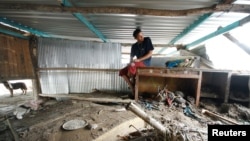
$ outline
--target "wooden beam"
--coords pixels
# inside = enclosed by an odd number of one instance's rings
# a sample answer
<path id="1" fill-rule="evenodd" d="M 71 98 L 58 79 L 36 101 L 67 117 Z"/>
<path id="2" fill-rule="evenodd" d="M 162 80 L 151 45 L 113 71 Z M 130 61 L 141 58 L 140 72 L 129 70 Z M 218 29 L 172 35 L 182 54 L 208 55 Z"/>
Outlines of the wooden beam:
<path id="1" fill-rule="evenodd" d="M 165 54 L 163 54 L 153 53 L 152 56 L 165 56 Z M 120 54 L 125 55 L 130 55 L 130 52 L 123 52 Z"/>
<path id="2" fill-rule="evenodd" d="M 135 101 L 133 100 L 128 100 L 124 99 L 124 100 L 116 98 L 89 98 L 81 96 L 74 94 L 40 94 L 38 95 L 42 97 L 57 98 L 66 98 L 74 100 L 88 101 L 93 102 L 108 103 L 117 103 L 130 104 L 128 103 Z"/>
<path id="3" fill-rule="evenodd" d="M 216 10 L 213 12 L 218 12 L 222 11 L 227 12 L 231 12 L 246 13 L 250 13 L 250 5 L 246 5 L 238 4 L 240 5 L 236 4 L 220 4 L 216 6 Z"/>
<path id="4" fill-rule="evenodd" d="M 181 44 L 153 44 L 154 47 L 167 47 L 165 48 L 174 47 L 179 47 L 183 45 Z M 131 46 L 135 43 L 121 43 L 122 47 L 127 47 L 131 48 Z"/>
<path id="5" fill-rule="evenodd" d="M 149 115 L 142 109 L 135 104 L 131 102 L 128 105 L 127 103 L 126 109 L 130 110 L 131 111 L 146 122 L 153 127 L 158 131 L 159 131 L 160 134 L 163 135 L 163 141 L 167 141 L 169 136 L 170 136 L 170 130 L 167 128 L 162 124 L 154 118 Z"/>
<path id="6" fill-rule="evenodd" d="M 120 70 L 118 69 L 103 69 L 89 68 L 77 68 L 71 67 L 63 68 L 59 67 L 57 68 L 37 68 L 37 71 L 47 71 L 52 70 L 59 71 L 59 70 L 67 72 L 68 71 L 97 71 L 112 72 L 117 72 Z"/>
<path id="7" fill-rule="evenodd" d="M 246 45 L 247 44 L 242 43 L 238 40 L 232 35 L 230 33 L 226 33 L 222 35 L 224 35 L 224 36 L 239 47 L 243 50 L 250 55 L 250 46 Z"/>
<path id="8" fill-rule="evenodd" d="M 204 109 L 202 109 L 202 113 L 205 114 L 206 114 L 210 116 L 214 117 L 218 119 L 221 119 L 230 123 L 234 125 L 239 125 L 239 123 L 235 121 L 234 121 L 222 116 L 212 112 Z"/>
<path id="9" fill-rule="evenodd" d="M 0 7 L 1 10 L 5 9 L 8 10 L 27 10 L 45 12 L 50 12 L 69 13 L 73 13 L 94 14 L 98 14 L 102 13 L 109 14 L 130 14 L 143 15 L 164 16 L 184 16 L 194 14 L 203 14 L 207 13 L 216 12 L 226 11 L 249 13 L 250 11 L 250 5 L 243 5 L 223 4 L 213 5 L 209 7 L 196 8 L 192 9 L 178 10 L 153 9 L 142 8 L 128 7 L 66 7 L 54 5 L 47 5 L 27 4 L 1 4 Z"/>

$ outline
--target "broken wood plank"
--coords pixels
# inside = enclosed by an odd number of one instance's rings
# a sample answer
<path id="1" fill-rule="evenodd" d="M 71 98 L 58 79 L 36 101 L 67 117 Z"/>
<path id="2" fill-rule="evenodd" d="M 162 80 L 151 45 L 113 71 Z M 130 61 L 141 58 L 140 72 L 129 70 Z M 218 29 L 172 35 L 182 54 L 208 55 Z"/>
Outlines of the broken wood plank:
<path id="1" fill-rule="evenodd" d="M 10 129 L 15 141 L 19 141 L 19 138 L 16 132 L 13 128 L 11 123 L 10 122 L 8 118 L 7 117 L 6 122 L 9 128 Z"/>
<path id="2" fill-rule="evenodd" d="M 67 98 L 75 100 L 79 100 L 88 101 L 94 102 L 109 103 L 124 103 L 126 104 L 131 102 L 135 100 L 124 100 L 112 98 L 99 98 L 101 97 L 95 98 L 88 98 L 80 96 L 73 95 L 67 94 L 39 94 L 39 96 L 43 97 L 58 98 Z"/>
<path id="3" fill-rule="evenodd" d="M 141 118 L 146 122 L 156 129 L 157 130 L 163 135 L 164 139 L 164 141 L 167 141 L 168 136 L 169 138 L 169 133 L 170 133 L 169 129 L 164 127 L 162 124 L 153 118 L 151 117 L 142 110 L 137 106 L 131 102 L 132 103 L 130 103 L 126 106 L 126 110 L 127 109 L 131 111 L 135 114 Z"/>
<path id="4" fill-rule="evenodd" d="M 239 47 L 243 50 L 250 55 L 250 46 L 243 43 L 236 39 L 236 37 L 235 37 L 229 33 L 228 32 L 222 35 L 224 35 L 224 36 Z"/>
<path id="5" fill-rule="evenodd" d="M 120 70 L 118 69 L 101 69 L 87 68 L 80 68 L 72 67 L 62 68 L 59 67 L 55 68 L 40 68 L 36 69 L 39 71 L 43 71 L 56 70 L 64 70 L 66 74 L 68 71 L 97 71 L 100 72 L 98 71 L 113 72 L 117 72 Z"/>
<path id="6" fill-rule="evenodd" d="M 210 116 L 214 116 L 212 117 L 218 118 L 233 124 L 238 125 L 240 124 L 236 122 L 228 119 L 219 115 L 204 109 L 202 109 L 202 113 L 205 114 L 209 115 Z"/>

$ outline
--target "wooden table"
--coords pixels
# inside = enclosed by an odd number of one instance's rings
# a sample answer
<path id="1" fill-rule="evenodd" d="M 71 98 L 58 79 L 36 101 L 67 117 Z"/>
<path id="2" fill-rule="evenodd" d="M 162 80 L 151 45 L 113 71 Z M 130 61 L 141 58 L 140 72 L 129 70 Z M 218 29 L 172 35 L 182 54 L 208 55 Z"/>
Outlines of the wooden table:
<path id="1" fill-rule="evenodd" d="M 166 84 L 163 83 L 167 83 L 168 87 L 168 89 L 177 90 L 183 88 L 187 90 L 189 90 L 194 91 L 195 99 L 195 105 L 198 106 L 199 104 L 200 97 L 201 81 L 201 76 L 202 74 L 200 70 L 192 69 L 179 68 L 177 69 L 171 69 L 160 67 L 141 67 L 137 69 L 136 79 L 135 92 L 135 101 L 138 101 L 139 93 L 144 92 L 150 93 L 153 94 L 157 94 L 157 89 L 160 87 L 164 87 Z"/>

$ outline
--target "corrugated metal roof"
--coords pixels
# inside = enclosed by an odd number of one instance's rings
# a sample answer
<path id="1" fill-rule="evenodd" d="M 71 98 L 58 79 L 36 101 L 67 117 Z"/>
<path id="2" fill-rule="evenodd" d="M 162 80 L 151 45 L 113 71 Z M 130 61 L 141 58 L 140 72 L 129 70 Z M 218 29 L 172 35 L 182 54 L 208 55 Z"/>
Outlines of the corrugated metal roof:
<path id="1" fill-rule="evenodd" d="M 0 12 L 1 16 L 2 17 L 6 17 L 15 21 L 16 22 L 23 24 L 21 25 L 26 25 L 33 28 L 55 37 L 60 36 L 66 36 L 81 37 L 96 38 L 95 34 L 89 30 L 86 26 L 77 20 L 72 14 L 68 13 L 55 13 L 43 12 L 17 11 L 3 11 L 5 12 Z"/>
<path id="2" fill-rule="evenodd" d="M 157 0 L 153 1 L 149 0 L 104 0 L 54 0 L 0 0 L 0 5 L 13 4 L 19 4 L 19 6 L 6 8 L 0 7 L 0 16 L 6 23 L 5 19 L 14 22 L 13 26 L 21 24 L 23 26 L 31 28 L 40 31 L 49 37 L 64 38 L 78 40 L 86 40 L 103 41 L 125 43 L 131 43 L 135 42 L 132 36 L 133 30 L 137 27 L 141 27 L 145 36 L 151 36 L 153 44 L 164 44 L 161 46 L 165 47 L 178 36 L 179 37 L 174 44 L 188 44 L 212 32 L 216 31 L 218 27 L 223 27 L 249 15 L 249 13 L 239 13 L 231 12 L 230 10 L 221 12 L 214 12 L 203 21 L 199 19 L 205 13 L 201 11 L 200 13 L 195 12 L 180 16 L 165 16 L 155 15 L 149 12 L 144 14 L 120 13 L 111 13 L 107 10 L 104 12 L 97 12 L 93 11 L 88 13 L 75 12 L 81 15 L 81 17 L 74 15 L 74 13 L 64 10 L 59 10 L 56 12 L 45 6 L 48 6 L 67 7 L 85 8 L 102 7 L 110 8 L 111 9 L 115 7 L 144 8 L 148 10 L 156 9 L 165 10 L 184 10 L 211 7 L 216 4 L 219 4 L 218 0 Z M 42 6 L 37 9 L 30 9 L 24 6 L 27 4 Z M 192 25 L 191 31 L 186 32 L 182 32 L 186 30 Z M 46 9 L 41 10 L 43 5 Z M 198 24 L 194 22 L 198 20 Z M 155 52 L 158 53 L 165 53 L 164 52 Z"/>
<path id="3" fill-rule="evenodd" d="M 178 43 L 187 44 L 191 42 L 189 41 L 193 41 L 202 37 L 209 34 L 210 33 L 215 32 L 220 27 L 224 27 L 231 24 L 232 23 L 239 20 L 244 18 L 248 16 L 250 14 L 243 13 L 239 13 L 229 12 L 231 13 L 223 12 L 219 12 L 213 14 L 206 20 L 201 24 L 198 26 L 187 35 L 177 42 L 178 45 Z"/>

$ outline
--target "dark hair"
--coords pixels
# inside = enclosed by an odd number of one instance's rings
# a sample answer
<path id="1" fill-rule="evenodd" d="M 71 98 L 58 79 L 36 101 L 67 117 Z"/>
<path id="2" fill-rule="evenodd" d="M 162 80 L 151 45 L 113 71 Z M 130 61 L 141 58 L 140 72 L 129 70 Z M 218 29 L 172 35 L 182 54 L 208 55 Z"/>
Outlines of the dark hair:
<path id="1" fill-rule="evenodd" d="M 141 31 L 141 29 L 140 28 L 136 28 L 133 33 L 133 37 L 136 38 L 137 36 Z"/>

